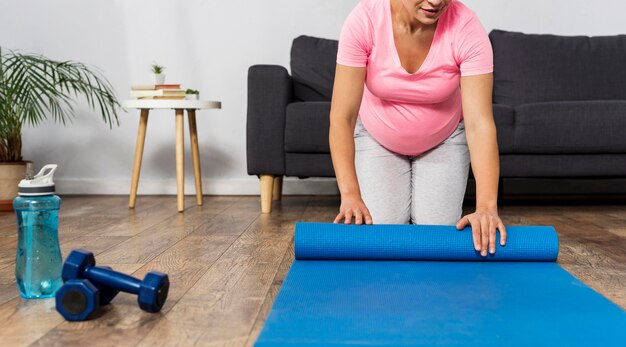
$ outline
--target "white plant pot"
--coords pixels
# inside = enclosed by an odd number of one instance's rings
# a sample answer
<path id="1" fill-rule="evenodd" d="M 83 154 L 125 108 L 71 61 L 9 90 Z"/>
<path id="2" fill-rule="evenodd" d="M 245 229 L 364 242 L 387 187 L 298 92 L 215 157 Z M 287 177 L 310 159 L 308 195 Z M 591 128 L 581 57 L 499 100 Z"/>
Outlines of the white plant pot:
<path id="1" fill-rule="evenodd" d="M 165 80 L 165 74 L 161 74 L 163 73 L 159 74 L 154 74 L 152 75 L 154 80 L 154 84 L 157 85 L 164 84 Z"/>
<path id="2" fill-rule="evenodd" d="M 189 100 L 199 100 L 199 94 L 186 94 L 186 99 Z"/>

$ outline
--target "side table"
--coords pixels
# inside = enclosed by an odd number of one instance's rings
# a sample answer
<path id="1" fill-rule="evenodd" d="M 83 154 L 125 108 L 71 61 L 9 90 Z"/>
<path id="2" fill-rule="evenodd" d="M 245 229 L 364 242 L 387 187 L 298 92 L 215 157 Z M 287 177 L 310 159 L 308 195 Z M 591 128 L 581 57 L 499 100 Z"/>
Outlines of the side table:
<path id="1" fill-rule="evenodd" d="M 132 175 L 131 188 L 129 200 L 129 208 L 135 208 L 136 197 L 141 167 L 146 132 L 149 112 L 150 109 L 174 109 L 176 122 L 176 166 L 177 188 L 177 207 L 179 212 L 184 211 L 184 121 L 183 116 L 186 109 L 189 123 L 190 138 L 194 171 L 197 205 L 203 205 L 200 158 L 197 133 L 195 111 L 202 109 L 221 109 L 221 102 L 217 101 L 189 100 L 172 100 L 138 99 L 136 100 L 127 100 L 122 103 L 123 108 L 129 108 L 140 109 L 140 119 Z"/>

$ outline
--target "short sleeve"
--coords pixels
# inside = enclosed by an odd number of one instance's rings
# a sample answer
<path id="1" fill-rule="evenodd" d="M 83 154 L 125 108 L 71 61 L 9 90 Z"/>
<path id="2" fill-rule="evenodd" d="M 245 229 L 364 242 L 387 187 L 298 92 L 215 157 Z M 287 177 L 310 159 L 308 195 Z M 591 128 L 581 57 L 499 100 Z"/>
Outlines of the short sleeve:
<path id="1" fill-rule="evenodd" d="M 366 67 L 371 50 L 372 35 L 369 17 L 362 3 L 359 3 L 351 12 L 346 19 L 342 28 L 339 40 L 337 58 L 337 63 L 343 65 L 353 67 Z"/>
<path id="2" fill-rule="evenodd" d="M 477 17 L 474 14 L 460 29 L 456 36 L 455 42 L 456 54 L 461 74 L 461 76 L 465 76 L 485 74 L 493 72 L 493 53 L 491 44 L 488 36 Z"/>

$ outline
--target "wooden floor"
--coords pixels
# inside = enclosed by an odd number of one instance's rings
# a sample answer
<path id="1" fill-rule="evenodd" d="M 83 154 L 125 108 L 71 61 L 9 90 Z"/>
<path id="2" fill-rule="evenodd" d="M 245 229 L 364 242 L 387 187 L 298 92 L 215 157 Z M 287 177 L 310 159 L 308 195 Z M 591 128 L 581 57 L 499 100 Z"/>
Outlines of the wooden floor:
<path id="1" fill-rule="evenodd" d="M 14 214 L 0 213 L 0 346 L 32 345 L 37 346 L 66 345 L 111 346 L 172 346 L 211 345 L 244 346 L 253 344 L 293 259 L 293 227 L 295 221 L 332 221 L 340 204 L 337 197 L 286 196 L 281 202 L 275 202 L 272 215 L 260 215 L 259 197 L 206 197 L 204 207 L 194 207 L 195 197 L 187 197 L 185 213 L 176 213 L 176 198 L 172 196 L 139 197 L 136 210 L 128 210 L 126 196 L 102 196 L 98 197 L 64 197 L 60 220 L 60 240 L 64 258 L 71 249 L 81 247 L 94 251 L 98 263 L 140 277 L 152 269 L 169 273 L 171 284 L 169 297 L 161 313 L 153 314 L 142 312 L 138 307 L 134 296 L 122 293 L 93 320 L 79 323 L 65 322 L 55 310 L 53 300 L 25 300 L 20 298 L 15 285 L 14 263 L 17 238 Z M 554 225 L 559 233 L 561 244 L 559 262 L 564 268 L 621 307 L 626 309 L 626 205 L 526 205 L 501 206 L 500 211 L 506 225 Z"/>

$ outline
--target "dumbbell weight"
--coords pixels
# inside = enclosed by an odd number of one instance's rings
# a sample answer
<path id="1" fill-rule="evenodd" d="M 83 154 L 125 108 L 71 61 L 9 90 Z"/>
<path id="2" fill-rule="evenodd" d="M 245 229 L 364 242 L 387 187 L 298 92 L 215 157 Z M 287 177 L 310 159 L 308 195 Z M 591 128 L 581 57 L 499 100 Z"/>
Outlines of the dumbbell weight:
<path id="1" fill-rule="evenodd" d="M 104 286 L 98 286 L 85 279 L 80 279 L 76 280 L 69 280 L 58 290 L 55 296 L 56 306 L 57 311 L 68 321 L 82 321 L 88 318 L 99 306 L 103 306 L 109 304 L 120 291 Z"/>
<path id="2" fill-rule="evenodd" d="M 55 296 L 56 308 L 59 313 L 68 321 L 82 321 L 86 319 L 98 308 L 100 299 L 99 296 L 99 290 L 89 280 L 81 279 L 74 279 L 66 282 L 57 292 Z"/>
<path id="3" fill-rule="evenodd" d="M 91 282 L 91 284 L 97 288 L 99 292 L 99 305 L 104 306 L 109 304 L 119 292 L 117 289 Z M 95 265 L 95 259 L 92 253 L 92 256 L 86 258 L 86 264 Z M 64 282 L 75 278 L 66 278 L 66 276 L 62 276 Z M 104 266 L 102 267 L 112 271 L 112 268 L 108 266 Z M 93 258 L 93 263 L 92 261 Z"/>
<path id="4" fill-rule="evenodd" d="M 150 272 L 144 277 L 143 281 L 128 275 L 114 271 L 110 268 L 97 266 L 95 264 L 95 259 L 93 253 L 82 249 L 78 249 L 71 252 L 68 256 L 63 266 L 62 275 L 64 281 L 68 281 L 74 279 L 87 279 L 102 288 L 108 288 L 138 295 L 138 302 L 141 309 L 148 312 L 159 312 L 166 300 L 169 288 L 169 280 L 166 274 L 158 272 Z"/>

